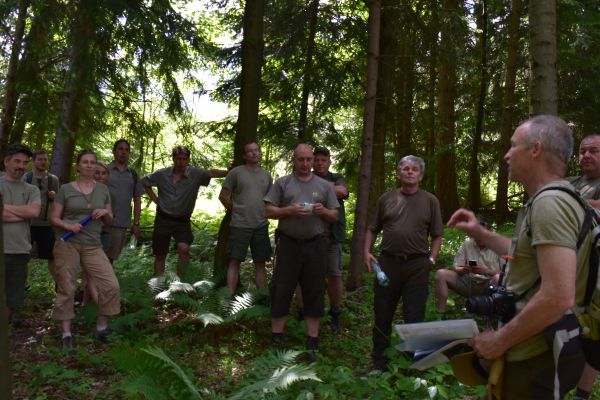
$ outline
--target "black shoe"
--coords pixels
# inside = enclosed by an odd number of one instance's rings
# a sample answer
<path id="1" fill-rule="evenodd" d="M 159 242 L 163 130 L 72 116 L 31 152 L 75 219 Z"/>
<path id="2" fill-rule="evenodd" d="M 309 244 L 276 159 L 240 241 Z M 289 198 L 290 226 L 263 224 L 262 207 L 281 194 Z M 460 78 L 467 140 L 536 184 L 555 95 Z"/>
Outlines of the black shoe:
<path id="1" fill-rule="evenodd" d="M 75 347 L 74 343 L 73 338 L 72 336 L 61 337 L 59 344 L 58 345 L 59 350 L 66 353 L 72 353 Z"/>
<path id="2" fill-rule="evenodd" d="M 331 315 L 330 325 L 334 333 L 337 334 L 341 333 L 342 327 L 341 329 L 340 317 L 340 313 L 339 309 L 331 309 L 329 312 L 330 317 Z"/>
<path id="3" fill-rule="evenodd" d="M 272 332 L 271 335 L 270 341 L 270 345 L 271 349 L 276 350 L 283 350 L 284 348 L 284 337 L 283 333 L 278 333 Z"/>
<path id="4" fill-rule="evenodd" d="M 297 307 L 296 310 L 296 317 L 297 321 L 303 321 L 305 317 L 304 316 L 304 311 L 302 307 Z"/>
<path id="5" fill-rule="evenodd" d="M 307 337 L 306 346 L 306 351 L 308 362 L 311 363 L 317 362 L 318 358 L 317 359 L 317 355 L 319 348 L 319 338 L 317 337 L 313 337 L 309 336 Z"/>
<path id="6" fill-rule="evenodd" d="M 109 333 L 108 329 L 104 329 L 102 330 L 94 330 L 92 333 L 92 338 L 100 342 L 105 344 L 109 342 Z"/>
<path id="7" fill-rule="evenodd" d="M 390 360 L 386 357 L 374 357 L 373 360 L 373 370 L 375 370 L 383 372 L 389 371 L 389 364 Z"/>

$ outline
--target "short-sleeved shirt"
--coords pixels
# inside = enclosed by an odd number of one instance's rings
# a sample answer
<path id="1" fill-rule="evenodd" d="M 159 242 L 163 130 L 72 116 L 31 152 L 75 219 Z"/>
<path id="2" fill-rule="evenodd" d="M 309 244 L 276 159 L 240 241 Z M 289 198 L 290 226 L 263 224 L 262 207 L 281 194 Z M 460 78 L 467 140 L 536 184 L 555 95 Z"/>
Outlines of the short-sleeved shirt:
<path id="1" fill-rule="evenodd" d="M 463 266 L 468 265 L 468 261 L 473 260 L 477 261 L 479 265 L 483 265 L 492 270 L 499 270 L 501 265 L 501 258 L 495 252 L 488 248 L 481 249 L 477 244 L 475 240 L 471 238 L 467 238 L 461 245 L 454 258 L 454 266 Z M 489 281 L 489 276 L 471 273 L 469 275 L 476 280 L 485 281 Z"/>
<path id="2" fill-rule="evenodd" d="M 231 192 L 232 208 L 232 216 L 230 226 L 241 228 L 259 228 L 269 224 L 265 214 L 265 206 L 263 198 L 272 185 L 272 178 L 270 173 L 264 169 L 260 168 L 254 171 L 249 169 L 246 166 L 242 165 L 230 170 L 222 186 Z"/>
<path id="3" fill-rule="evenodd" d="M 596 200 L 600 199 L 600 177 L 589 179 L 584 176 L 576 176 L 572 177 L 568 177 L 567 179 L 577 190 L 580 194 L 583 199 L 590 200 Z"/>
<path id="4" fill-rule="evenodd" d="M 95 209 L 102 209 L 111 202 L 109 190 L 107 186 L 97 181 L 92 192 L 86 195 L 76 189 L 72 182 L 61 186 L 56 196 L 55 203 L 63 205 L 63 210 L 61 218 L 65 223 L 70 224 L 78 223 L 88 216 Z M 92 220 L 85 225 L 82 231 L 72 236 L 69 240 L 69 242 L 90 246 L 100 246 L 101 242 L 100 238 L 102 226 L 102 219 Z M 66 233 L 64 229 L 56 228 L 57 239 Z"/>
<path id="5" fill-rule="evenodd" d="M 377 201 L 374 215 L 368 229 L 376 234 L 383 230 L 383 236 L 381 251 L 387 254 L 396 255 L 429 254 L 429 237 L 443 236 L 443 226 L 439 202 L 433 194 L 420 189 L 412 194 L 404 194 L 400 188 L 383 194 Z"/>
<path id="6" fill-rule="evenodd" d="M 520 212 L 511 246 L 510 254 L 515 258 L 508 263 L 506 275 L 506 286 L 518 296 L 527 291 L 525 297 L 516 304 L 518 314 L 539 289 L 537 281 L 540 276 L 536 250 L 536 246 L 547 245 L 565 247 L 576 250 L 577 239 L 582 227 L 584 216 L 584 211 L 578 201 L 569 194 L 558 190 L 549 190 L 542 193 L 537 197 L 533 196 Z M 519 361 L 531 358 L 542 353 L 548 349 L 542 333 L 530 337 L 507 351 L 507 361 Z M 587 280 L 587 263 L 591 247 L 588 239 L 577 251 L 577 266 L 576 303 L 581 304 L 585 291 L 585 287 Z M 562 180 L 549 183 L 543 186 L 540 191 L 547 187 L 554 186 L 561 186 L 574 189 L 567 181 Z"/>
<path id="7" fill-rule="evenodd" d="M 158 206 L 162 211 L 171 216 L 176 217 L 187 218 L 193 213 L 200 186 L 208 186 L 211 179 L 207 170 L 194 167 L 187 167 L 181 178 L 177 183 L 173 183 L 173 167 L 167 167 L 156 171 L 146 176 L 141 180 L 144 187 L 149 187 L 156 186 L 158 189 Z"/>
<path id="8" fill-rule="evenodd" d="M 40 191 L 41 209 L 39 217 L 31 220 L 31 226 L 50 226 L 48 219 L 50 211 L 51 202 L 49 200 L 47 195 L 48 191 L 58 191 L 59 185 L 59 180 L 57 176 L 46 171 L 43 172 L 41 176 L 36 175 L 33 170 L 25 174 L 24 173 L 22 180 L 37 187 Z"/>
<path id="9" fill-rule="evenodd" d="M 344 203 L 343 199 L 337 199 L 340 205 L 339 210 L 339 220 L 331 225 L 330 240 L 330 244 L 337 244 L 345 242 L 346 226 L 346 220 Z M 320 177 L 328 181 L 329 182 L 333 182 L 335 186 L 342 186 L 348 189 L 347 184 L 342 175 L 328 171 L 325 175 Z"/>
<path id="10" fill-rule="evenodd" d="M 139 197 L 145 192 L 140 180 L 135 177 L 139 176 L 132 169 L 128 167 L 121 171 L 114 162 L 108 164 L 109 172 L 109 176 L 107 184 L 111 194 L 113 202 L 112 204 L 113 218 L 112 226 L 126 228 L 131 225 L 132 205 L 132 198 Z"/>
<path id="11" fill-rule="evenodd" d="M 3 232 L 4 254 L 29 254 L 31 251 L 30 220 L 15 222 L 3 222 Z M 17 182 L 7 181 L 3 175 L 0 179 L 0 192 L 2 195 L 4 204 L 11 205 L 41 204 L 40 193 L 39 189 L 35 186 L 21 181 Z"/>
<path id="12" fill-rule="evenodd" d="M 311 179 L 305 182 L 298 179 L 294 173 L 283 177 L 276 180 L 267 194 L 264 198 L 265 203 L 266 202 L 282 208 L 293 204 L 306 203 L 320 203 L 325 207 L 329 209 L 336 209 L 340 207 L 334 191 L 329 182 L 313 174 Z M 287 236 L 297 239 L 308 239 L 319 235 L 328 233 L 328 222 L 318 215 L 312 213 L 307 216 L 298 216 L 283 218 L 278 221 L 278 230 Z"/>

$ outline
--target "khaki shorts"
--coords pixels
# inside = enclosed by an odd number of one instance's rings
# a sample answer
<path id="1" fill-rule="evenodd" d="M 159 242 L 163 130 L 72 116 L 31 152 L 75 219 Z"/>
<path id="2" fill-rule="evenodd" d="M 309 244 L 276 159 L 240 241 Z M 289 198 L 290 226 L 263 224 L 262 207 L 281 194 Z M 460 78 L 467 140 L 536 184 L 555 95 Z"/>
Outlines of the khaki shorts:
<path id="1" fill-rule="evenodd" d="M 454 291 L 464 297 L 476 296 L 485 295 L 489 293 L 489 288 L 491 280 L 491 276 L 489 279 L 485 280 L 474 278 L 468 274 L 466 274 L 461 276 L 457 276 L 456 283 Z"/>
<path id="2" fill-rule="evenodd" d="M 268 230 L 268 224 L 258 228 L 248 228 L 230 227 L 230 233 L 227 246 L 227 253 L 228 257 L 239 261 L 245 261 L 248 247 L 250 247 L 253 261 L 256 263 L 263 263 L 271 259 L 272 251 Z"/>

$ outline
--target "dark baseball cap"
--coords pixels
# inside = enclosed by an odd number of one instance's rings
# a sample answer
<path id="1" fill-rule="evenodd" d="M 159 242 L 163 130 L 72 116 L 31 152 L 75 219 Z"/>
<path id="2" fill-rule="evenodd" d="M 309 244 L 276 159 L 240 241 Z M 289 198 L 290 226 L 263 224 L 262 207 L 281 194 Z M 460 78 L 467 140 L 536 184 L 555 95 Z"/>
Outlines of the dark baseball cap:
<path id="1" fill-rule="evenodd" d="M 313 154 L 313 155 L 322 154 L 328 157 L 330 157 L 330 151 L 328 148 L 320 146 L 321 147 L 315 147 Z"/>

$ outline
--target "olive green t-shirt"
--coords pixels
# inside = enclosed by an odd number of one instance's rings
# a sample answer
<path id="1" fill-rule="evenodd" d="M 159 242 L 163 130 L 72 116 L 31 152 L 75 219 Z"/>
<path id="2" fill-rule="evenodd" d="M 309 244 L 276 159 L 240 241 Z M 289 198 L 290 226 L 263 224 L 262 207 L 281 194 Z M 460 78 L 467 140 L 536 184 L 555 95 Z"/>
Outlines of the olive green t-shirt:
<path id="1" fill-rule="evenodd" d="M 548 245 L 564 247 L 576 250 L 577 240 L 582 227 L 584 216 L 584 211 L 578 201 L 569 194 L 559 190 L 548 190 L 540 194 L 537 198 L 533 196 L 526 204 L 519 214 L 510 252 L 514 259 L 508 263 L 506 278 L 506 286 L 518 296 L 527 291 L 527 295 L 516 304 L 518 314 L 539 289 L 539 285 L 535 283 L 540 276 L 538 266 L 536 246 L 541 245 Z M 548 349 L 542 332 L 509 349 L 506 355 L 507 361 L 519 361 L 531 358 L 542 353 Z M 591 247 L 588 239 L 578 250 L 577 261 L 576 303 L 581 303 L 585 292 L 585 287 L 587 280 L 587 262 Z M 541 188 L 540 191 L 547 187 L 558 186 L 573 188 L 567 181 L 563 180 L 549 183 Z"/>
<path id="2" fill-rule="evenodd" d="M 97 182 L 93 190 L 90 194 L 84 195 L 76 189 L 72 182 L 61 186 L 55 198 L 55 203 L 63 205 L 63 210 L 61 218 L 65 223 L 70 224 L 78 223 L 91 213 L 95 209 L 104 209 L 106 205 L 111 203 L 111 199 L 108 187 L 101 183 Z M 97 220 L 92 220 L 85 226 L 81 232 L 72 236 L 68 241 L 72 243 L 77 243 L 82 245 L 97 246 L 101 245 L 100 237 L 102 226 L 102 222 L 100 218 Z M 64 229 L 56 228 L 57 239 L 67 232 Z"/>
<path id="3" fill-rule="evenodd" d="M 15 222 L 3 222 L 3 232 L 4 254 L 29 254 L 31 250 L 30 225 L 30 220 Z M 0 180 L 0 192 L 2 195 L 4 204 L 17 205 L 25 205 L 35 203 L 41 205 L 40 192 L 37 187 L 21 181 L 18 182 L 6 181 L 3 176 Z"/>
<path id="4" fill-rule="evenodd" d="M 467 238 L 461 245 L 454 258 L 454 266 L 463 266 L 468 265 L 468 261 L 473 260 L 477 261 L 479 265 L 483 265 L 492 270 L 500 270 L 502 260 L 495 252 L 488 248 L 481 249 L 477 244 L 475 240 L 471 238 Z M 490 277 L 479 274 L 470 273 L 469 275 L 476 280 L 481 281 L 488 281 Z"/>
<path id="5" fill-rule="evenodd" d="M 269 224 L 265 214 L 265 205 L 263 198 L 269 190 L 272 184 L 272 178 L 269 172 L 261 168 L 255 171 L 248 169 L 244 164 L 231 170 L 227 175 L 223 187 L 231 192 L 231 198 L 233 206 L 230 226 L 240 228 L 259 228 Z"/>

